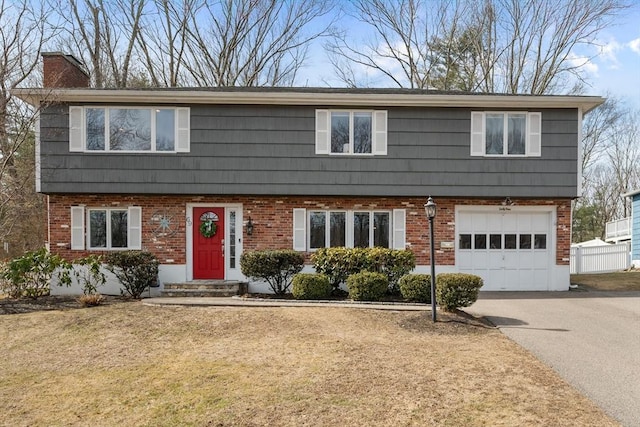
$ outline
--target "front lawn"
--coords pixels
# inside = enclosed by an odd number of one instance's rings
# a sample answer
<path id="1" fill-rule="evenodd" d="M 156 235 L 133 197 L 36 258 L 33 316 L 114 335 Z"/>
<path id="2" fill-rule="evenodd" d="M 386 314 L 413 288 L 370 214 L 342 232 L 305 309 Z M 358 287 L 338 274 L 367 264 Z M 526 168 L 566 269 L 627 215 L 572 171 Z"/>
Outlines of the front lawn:
<path id="1" fill-rule="evenodd" d="M 640 291 L 640 271 L 636 270 L 632 270 L 630 271 L 595 274 L 587 274 L 571 275 L 570 282 L 585 287 L 589 289 L 605 291 Z"/>
<path id="2" fill-rule="evenodd" d="M 468 325 L 463 317 L 442 314 L 443 323 L 432 324 L 428 313 L 381 311 L 343 308 L 273 308 L 149 307 L 137 302 L 115 302 L 95 308 L 71 309 L 0 315 L 0 412 L 3 425 L 20 426 L 76 425 L 81 426 L 162 426 L 203 425 L 220 426 L 309 425 L 379 426 L 414 425 L 471 426 L 562 425 L 599 426 L 618 425 L 543 364 L 495 330 L 477 322 Z"/>

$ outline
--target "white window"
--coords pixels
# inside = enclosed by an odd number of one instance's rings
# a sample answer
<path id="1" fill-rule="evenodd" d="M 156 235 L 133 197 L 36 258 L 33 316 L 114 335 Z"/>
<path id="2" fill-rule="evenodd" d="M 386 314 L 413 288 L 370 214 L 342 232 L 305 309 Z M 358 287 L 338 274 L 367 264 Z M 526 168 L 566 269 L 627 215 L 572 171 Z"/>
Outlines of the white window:
<path id="1" fill-rule="evenodd" d="M 355 155 L 387 155 L 387 111 L 360 110 L 316 110 L 316 154 Z"/>
<path id="2" fill-rule="evenodd" d="M 111 107 L 93 106 L 81 107 L 71 106 L 70 111 L 70 151 L 106 152 L 189 152 L 189 108 L 157 107 Z"/>
<path id="3" fill-rule="evenodd" d="M 308 246 L 310 250 L 328 247 L 391 247 L 391 212 L 387 211 L 336 211 L 312 210 L 308 213 Z"/>
<path id="4" fill-rule="evenodd" d="M 541 113 L 537 112 L 471 112 L 471 156 L 541 156 Z"/>
<path id="5" fill-rule="evenodd" d="M 141 207 L 115 208 L 85 208 L 81 206 L 73 206 L 71 210 L 71 249 L 85 249 L 85 242 L 88 249 L 95 250 L 141 249 Z M 86 210 L 86 219 L 84 213 Z"/>

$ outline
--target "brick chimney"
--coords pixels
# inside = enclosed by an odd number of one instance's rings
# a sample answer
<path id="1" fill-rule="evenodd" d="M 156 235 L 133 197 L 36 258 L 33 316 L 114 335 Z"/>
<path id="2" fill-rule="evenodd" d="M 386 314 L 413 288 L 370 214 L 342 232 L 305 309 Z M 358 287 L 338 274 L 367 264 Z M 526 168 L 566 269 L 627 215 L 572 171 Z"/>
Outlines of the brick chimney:
<path id="1" fill-rule="evenodd" d="M 89 74 L 85 71 L 83 63 L 71 55 L 58 52 L 42 52 L 41 55 L 43 59 L 43 75 L 44 73 L 43 86 L 46 88 L 70 88 L 89 87 Z"/>

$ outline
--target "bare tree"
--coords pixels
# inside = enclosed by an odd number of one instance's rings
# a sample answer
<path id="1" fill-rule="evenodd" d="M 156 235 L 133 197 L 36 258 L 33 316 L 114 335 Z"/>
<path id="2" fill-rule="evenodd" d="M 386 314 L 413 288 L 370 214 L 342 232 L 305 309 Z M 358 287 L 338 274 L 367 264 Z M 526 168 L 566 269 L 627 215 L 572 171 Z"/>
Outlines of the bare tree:
<path id="1" fill-rule="evenodd" d="M 331 0 L 223 0 L 213 4 L 206 2 L 203 7 L 192 12 L 191 25 L 187 26 L 188 40 L 185 67 L 197 86 L 288 86 L 294 83 L 298 71 L 305 61 L 310 43 L 330 33 L 332 21 L 326 22 L 332 9 Z"/>
<path id="2" fill-rule="evenodd" d="M 69 50 L 77 54 L 87 67 L 94 87 L 130 87 L 131 74 L 142 71 L 134 69 L 134 64 L 138 62 L 136 57 L 135 42 L 141 30 L 141 22 L 143 18 L 146 4 L 146 0 L 116 0 L 112 1 L 96 0 L 68 0 L 68 8 L 59 6 L 57 10 L 70 10 L 70 14 L 62 14 L 58 16 L 66 36 L 59 43 L 63 50 Z"/>
<path id="3" fill-rule="evenodd" d="M 34 126 L 35 116 L 34 111 L 12 97 L 11 90 L 20 85 L 27 83 L 36 73 L 40 58 L 40 51 L 49 34 L 45 29 L 47 12 L 43 9 L 38 9 L 32 1 L 24 1 L 0 2 L 0 242 L 9 243 L 10 250 L 28 248 L 41 244 L 44 240 L 43 226 L 44 206 L 42 197 L 35 194 L 34 181 Z M 20 229 L 31 229 L 31 233 L 25 234 L 15 232 Z"/>
<path id="4" fill-rule="evenodd" d="M 399 87 L 449 89 L 460 88 L 467 90 L 496 93 L 572 93 L 577 91 L 583 79 L 583 69 L 589 59 L 576 60 L 573 53 L 577 47 L 594 43 L 597 36 L 626 6 L 625 0 L 568 0 L 559 2 L 552 0 L 489 0 L 478 2 L 470 0 L 455 2 L 448 0 L 356 0 L 350 10 L 354 17 L 369 25 L 374 36 L 370 41 L 363 44 L 355 43 L 344 37 L 335 38 L 327 47 L 336 67 L 341 67 L 337 77 L 350 85 L 354 85 L 354 76 L 351 72 L 344 76 L 344 62 L 374 71 Z"/>

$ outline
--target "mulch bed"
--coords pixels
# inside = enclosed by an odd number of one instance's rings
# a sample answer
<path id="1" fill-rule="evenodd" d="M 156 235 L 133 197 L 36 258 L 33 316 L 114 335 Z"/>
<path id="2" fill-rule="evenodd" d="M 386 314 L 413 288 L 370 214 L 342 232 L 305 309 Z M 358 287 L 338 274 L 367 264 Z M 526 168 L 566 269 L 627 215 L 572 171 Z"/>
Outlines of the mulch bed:
<path id="1" fill-rule="evenodd" d="M 77 296 L 41 296 L 36 299 L 28 298 L 11 299 L 11 298 L 0 296 L 0 315 L 28 313 L 41 311 L 62 310 L 66 310 L 84 308 L 77 300 Z M 125 301 L 132 301 L 132 300 L 120 297 L 112 296 L 104 296 L 104 300 L 101 305 L 109 305 Z"/>

